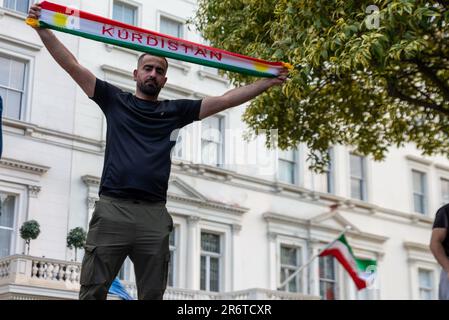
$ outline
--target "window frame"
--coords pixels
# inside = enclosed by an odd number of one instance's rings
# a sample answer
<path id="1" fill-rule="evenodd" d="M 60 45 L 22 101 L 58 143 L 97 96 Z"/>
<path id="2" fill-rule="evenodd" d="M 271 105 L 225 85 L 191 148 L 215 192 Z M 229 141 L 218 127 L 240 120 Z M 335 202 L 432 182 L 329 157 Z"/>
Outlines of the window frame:
<path id="1" fill-rule="evenodd" d="M 428 207 L 429 209 L 429 204 L 428 206 L 429 201 L 428 182 L 428 173 L 424 171 L 418 169 L 412 168 L 411 171 L 411 179 L 412 185 L 411 183 L 412 192 L 413 212 L 416 213 L 426 216 L 429 212 Z M 414 182 L 415 181 L 414 176 L 415 172 L 416 173 L 420 174 L 420 183 L 422 183 L 423 184 L 419 187 L 422 187 L 422 194 L 416 192 Z M 422 206 L 423 212 L 418 211 L 416 207 L 415 206 L 415 195 L 422 197 Z"/>
<path id="2" fill-rule="evenodd" d="M 281 150 L 277 149 L 276 151 L 277 171 L 277 177 L 278 181 L 283 183 L 295 185 L 299 185 L 299 167 L 298 169 L 300 156 L 299 153 L 299 148 L 295 148 L 297 149 L 293 149 L 283 150 L 284 151 L 292 151 L 293 153 L 293 160 L 288 160 L 284 158 L 281 158 Z M 289 164 L 292 165 L 293 169 L 292 175 L 293 179 L 293 182 L 289 182 L 284 180 L 281 180 L 280 175 L 280 162 L 284 162 Z"/>
<path id="3" fill-rule="evenodd" d="M 439 201 L 441 198 L 441 192 L 438 193 L 438 196 L 435 196 L 434 187 L 437 187 L 437 183 L 431 181 L 434 179 L 435 175 L 431 174 L 431 169 L 432 162 L 426 159 L 412 155 L 406 155 L 405 157 L 407 164 L 404 174 L 406 175 L 407 189 L 408 194 L 407 195 L 409 203 L 409 211 L 410 213 L 422 216 L 429 216 L 431 211 L 429 209 L 433 207 L 434 201 Z M 426 195 L 427 197 L 425 203 L 425 213 L 420 213 L 415 211 L 414 196 L 413 171 L 417 171 L 425 174 L 426 179 L 425 184 Z"/>
<path id="4" fill-rule="evenodd" d="M 179 234 L 180 230 L 180 226 L 176 224 L 174 224 L 173 229 L 170 235 L 170 237 L 171 237 L 173 233 L 174 240 L 174 244 L 172 245 L 169 241 L 170 260 L 169 271 L 167 281 L 167 286 L 172 287 L 176 287 L 178 283 L 177 274 L 178 274 L 177 269 L 178 263 L 177 265 L 178 260 L 179 248 L 179 240 L 180 236 Z M 170 283 L 170 276 L 172 280 L 172 281 L 171 285 Z"/>
<path id="5" fill-rule="evenodd" d="M 5 6 L 7 0 L 0 0 L 0 7 L 5 10 L 7 10 L 10 12 L 12 12 L 20 15 L 27 16 L 28 14 L 28 9 L 27 12 L 18 11 L 18 10 L 10 8 Z M 27 0 L 28 2 L 28 8 L 29 10 L 30 6 L 36 2 L 36 0 Z M 16 6 L 17 8 L 17 4 L 16 2 Z M 14 0 L 16 1 L 18 0 Z"/>
<path id="6" fill-rule="evenodd" d="M 214 166 L 219 168 L 223 168 L 225 164 L 225 153 L 226 149 L 225 148 L 226 140 L 225 136 L 226 132 L 226 116 L 222 114 L 216 114 L 209 117 L 202 121 L 200 126 L 201 130 L 200 135 L 200 148 L 201 162 L 202 164 Z M 216 142 L 212 140 L 207 139 L 203 138 L 204 122 L 213 118 L 218 118 L 219 126 L 218 130 L 220 135 L 219 138 L 220 142 Z M 215 159 L 214 163 L 205 162 L 203 158 L 203 154 L 204 142 L 216 144 L 218 145 L 217 152 L 217 159 Z"/>
<path id="7" fill-rule="evenodd" d="M 284 280 L 282 280 L 283 267 L 284 268 L 292 269 L 294 273 L 304 262 L 304 255 L 303 250 L 305 249 L 301 246 L 284 243 L 281 242 L 279 249 L 279 278 L 281 283 L 291 275 L 287 274 Z M 295 277 L 288 282 L 285 286 L 280 289 L 285 292 L 300 293 L 304 293 L 305 284 L 304 283 L 303 276 L 302 272 L 306 272 L 304 270 L 300 273 L 295 275 Z M 296 249 L 297 266 L 289 265 L 282 265 L 282 248 Z M 297 291 L 290 291 L 289 285 L 291 281 L 296 281 Z"/>
<path id="8" fill-rule="evenodd" d="M 25 241 L 20 236 L 19 228 L 25 221 L 26 216 L 26 212 L 28 205 L 28 193 L 27 186 L 18 184 L 11 182 L 0 181 L 0 190 L 1 192 L 15 197 L 14 212 L 14 231 L 13 231 L 10 249 L 10 255 L 20 254 L 24 254 L 25 250 Z"/>
<path id="9" fill-rule="evenodd" d="M 111 0 L 110 5 L 109 15 L 112 20 L 114 16 L 114 7 L 115 3 L 121 3 L 128 6 L 133 7 L 135 10 L 135 22 L 134 26 L 137 27 L 141 27 L 142 21 L 142 4 L 132 0 Z"/>
<path id="10" fill-rule="evenodd" d="M 169 36 L 182 39 L 187 40 L 186 24 L 186 20 L 182 18 L 163 11 L 158 11 L 157 14 L 157 30 L 161 33 L 165 34 L 161 29 L 162 23 L 162 19 L 166 19 L 180 24 L 181 34 L 182 32 L 181 37 L 172 35 L 169 35 Z"/>
<path id="11" fill-rule="evenodd" d="M 321 283 L 323 282 L 330 283 L 334 283 L 335 287 L 334 288 L 335 299 L 333 300 L 339 300 L 340 298 L 340 288 L 341 284 L 340 271 L 338 265 L 338 261 L 332 256 L 326 256 L 322 257 L 318 257 L 319 261 L 318 262 L 318 293 L 320 296 L 322 300 L 328 300 L 321 296 Z M 334 272 L 335 279 L 323 278 L 321 278 L 320 271 L 320 263 L 323 259 L 329 259 L 332 261 Z"/>
<path id="12" fill-rule="evenodd" d="M 224 263 L 223 264 L 224 257 L 223 259 L 224 253 L 224 234 L 214 231 L 206 229 L 201 229 L 200 232 L 199 246 L 200 246 L 199 281 L 199 286 L 200 290 L 204 291 L 213 292 L 221 292 L 223 289 L 223 281 L 224 271 L 223 267 Z M 204 251 L 202 247 L 201 238 L 203 233 L 211 234 L 219 236 L 220 253 L 216 253 L 208 251 Z M 212 257 L 218 259 L 218 291 L 210 291 L 210 258 Z M 205 285 L 206 285 L 205 289 L 201 289 L 201 270 L 202 264 L 201 259 L 204 255 L 206 258 L 206 272 Z"/>
<path id="13" fill-rule="evenodd" d="M 334 156 L 334 148 L 332 147 L 328 149 L 329 159 L 329 164 L 326 168 L 325 170 L 326 184 L 326 192 L 330 194 L 335 194 L 335 177 L 334 173 L 335 169 Z"/>
<path id="14" fill-rule="evenodd" d="M 349 165 L 349 197 L 356 200 L 363 201 L 368 201 L 368 178 L 367 174 L 368 170 L 367 169 L 367 160 L 366 156 L 362 156 L 358 154 L 353 152 L 349 152 L 348 167 Z M 362 175 L 361 177 L 353 176 L 351 168 L 351 156 L 353 156 L 357 157 L 361 159 L 362 171 Z M 359 183 L 359 187 L 361 187 L 361 199 L 354 196 L 352 192 L 352 183 L 353 179 L 357 179 Z"/>
<path id="15" fill-rule="evenodd" d="M 439 177 L 440 191 L 440 206 L 442 206 L 449 203 L 449 180 L 447 177 L 441 176 Z M 443 181 L 448 183 L 448 190 L 447 197 L 444 196 L 443 191 Z M 446 200 L 448 201 L 445 201 Z"/>
<path id="16" fill-rule="evenodd" d="M 3 115 L 4 119 L 9 119 L 14 121 L 18 121 L 29 122 L 29 118 L 31 113 L 30 103 L 31 105 L 31 87 L 32 89 L 31 80 L 32 76 L 31 72 L 34 65 L 33 61 L 31 57 L 25 55 L 0 48 L 0 56 L 4 57 L 4 58 L 18 61 L 24 63 L 25 67 L 23 83 L 23 92 L 22 94 L 19 119 L 12 118 L 6 117 L 6 101 L 7 100 L 3 99 Z M 1 86 L 7 90 L 13 90 L 6 87 Z M 13 91 L 18 91 L 17 89 Z"/>
<path id="17" fill-rule="evenodd" d="M 18 200 L 19 195 L 10 192 L 6 192 L 0 189 L 0 194 L 3 194 L 7 196 L 5 197 L 11 196 L 14 198 L 13 219 L 12 223 L 12 227 L 6 227 L 0 226 L 0 230 L 7 230 L 11 231 L 10 240 L 9 253 L 4 257 L 8 256 L 13 255 L 15 251 L 15 235 L 20 232 L 18 232 L 18 208 L 19 198 Z M 0 259 L 5 258 L 0 255 Z M 1 197 L 0 201 L 2 201 Z"/>
<path id="18" fill-rule="evenodd" d="M 423 299 L 421 293 L 422 290 L 428 291 L 431 295 L 431 299 L 429 299 L 430 300 L 435 300 L 436 298 L 435 294 L 436 290 L 435 281 L 435 271 L 431 269 L 418 266 L 417 271 L 418 280 L 417 278 L 418 292 L 418 296 L 420 300 L 428 300 L 428 299 Z M 429 274 L 431 283 L 431 287 L 429 287 L 425 288 L 421 286 L 420 279 L 420 273 L 421 271 L 430 273 Z"/>

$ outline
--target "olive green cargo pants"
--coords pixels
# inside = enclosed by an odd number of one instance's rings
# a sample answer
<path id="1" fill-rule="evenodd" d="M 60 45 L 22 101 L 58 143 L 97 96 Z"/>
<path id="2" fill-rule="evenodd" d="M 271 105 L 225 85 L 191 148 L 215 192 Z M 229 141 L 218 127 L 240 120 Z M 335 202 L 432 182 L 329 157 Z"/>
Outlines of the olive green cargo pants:
<path id="1" fill-rule="evenodd" d="M 80 282 L 81 286 L 79 296 L 83 300 L 105 300 L 111 285 L 127 256 L 129 256 L 134 265 L 138 295 L 139 300 L 150 300 L 162 299 L 167 284 L 168 266 L 170 257 L 169 246 L 169 235 L 173 228 L 173 221 L 167 210 L 164 202 L 153 203 L 137 200 L 119 199 L 101 196 L 95 207 L 89 226 L 85 248 L 85 253 L 82 263 Z"/>

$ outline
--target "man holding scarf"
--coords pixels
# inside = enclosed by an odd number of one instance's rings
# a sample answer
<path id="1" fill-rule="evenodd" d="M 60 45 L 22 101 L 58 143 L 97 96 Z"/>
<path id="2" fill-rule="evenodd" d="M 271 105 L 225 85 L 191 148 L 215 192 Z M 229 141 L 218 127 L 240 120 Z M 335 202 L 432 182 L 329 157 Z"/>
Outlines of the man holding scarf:
<path id="1" fill-rule="evenodd" d="M 221 96 L 205 98 L 201 100 L 172 100 L 158 101 L 159 93 L 166 83 L 168 63 L 166 59 L 144 53 L 140 57 L 133 75 L 136 82 L 136 90 L 135 94 L 125 92 L 111 84 L 101 80 L 79 63 L 75 57 L 56 37 L 51 30 L 36 27 L 37 32 L 47 49 L 59 65 L 66 71 L 88 96 L 101 108 L 107 119 L 107 136 L 104 165 L 99 194 L 100 198 L 96 205 L 89 227 L 80 279 L 80 299 L 105 299 L 109 288 L 127 255 L 134 264 L 139 299 L 162 299 L 167 283 L 169 256 L 169 235 L 173 228 L 173 221 L 166 208 L 166 198 L 171 165 L 170 152 L 175 143 L 172 138 L 173 131 L 229 108 L 245 103 L 273 86 L 283 84 L 287 77 L 287 69 L 282 70 L 278 77 L 261 79 L 252 84 L 231 90 Z M 38 19 L 41 12 L 40 4 L 34 4 L 30 9 L 28 18 Z"/>

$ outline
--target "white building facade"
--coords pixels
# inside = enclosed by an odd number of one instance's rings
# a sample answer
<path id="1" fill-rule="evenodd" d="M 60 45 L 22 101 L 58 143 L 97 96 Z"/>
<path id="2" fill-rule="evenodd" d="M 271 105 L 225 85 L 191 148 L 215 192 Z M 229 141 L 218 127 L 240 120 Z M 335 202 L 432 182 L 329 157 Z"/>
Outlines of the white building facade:
<path id="1" fill-rule="evenodd" d="M 429 251 L 428 245 L 435 211 L 449 200 L 449 161 L 443 157 L 423 157 L 413 146 L 390 150 L 387 160 L 381 163 L 355 154 L 349 147 L 337 146 L 330 149 L 331 163 L 326 174 L 317 175 L 308 170 L 306 146 L 300 145 L 296 151 L 265 150 L 263 136 L 252 142 L 244 140 L 245 126 L 241 119 L 246 106 L 241 106 L 185 127 L 173 152 L 173 163 L 167 205 L 176 225 L 169 245 L 172 253 L 167 299 L 227 298 L 328 299 L 436 299 L 440 268 Z M 0 93 L 4 101 L 3 124 L 4 150 L 0 165 L 0 194 L 2 205 L 0 220 L 0 299 L 73 299 L 77 297 L 80 263 L 75 261 L 74 252 L 66 247 L 66 234 L 76 226 L 86 229 L 97 199 L 105 146 L 105 119 L 101 111 L 54 61 L 34 31 L 24 23 L 28 6 L 34 0 L 0 0 Z M 198 33 L 188 28 L 185 22 L 195 14 L 195 0 L 140 1 L 128 0 L 59 0 L 55 2 L 195 42 L 203 42 Z M 132 76 L 139 53 L 129 50 L 57 32 L 58 37 L 79 60 L 98 77 L 128 91 L 134 91 L 135 85 Z M 160 94 L 162 99 L 195 99 L 222 94 L 231 88 L 227 80 L 219 76 L 215 70 L 170 59 L 167 84 Z M 358 292 L 346 272 L 334 258 L 317 258 L 281 290 L 277 289 L 282 281 L 338 235 L 347 226 L 351 227 L 346 236 L 357 257 L 378 260 L 377 276 L 373 287 Z M 30 256 L 24 254 L 26 245 L 18 232 L 23 222 L 34 219 L 40 223 L 41 233 L 31 244 Z M 128 260 L 119 274 L 134 295 L 135 291 L 132 264 Z"/>

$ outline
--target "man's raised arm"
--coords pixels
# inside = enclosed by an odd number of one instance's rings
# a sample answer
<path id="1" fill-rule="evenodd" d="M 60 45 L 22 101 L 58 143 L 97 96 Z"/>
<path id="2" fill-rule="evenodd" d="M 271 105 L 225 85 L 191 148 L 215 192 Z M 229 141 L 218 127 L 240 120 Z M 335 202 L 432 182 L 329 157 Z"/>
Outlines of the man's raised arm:
<path id="1" fill-rule="evenodd" d="M 226 109 L 234 107 L 244 103 L 254 98 L 268 89 L 273 86 L 282 84 L 286 81 L 288 73 L 288 68 L 281 71 L 278 77 L 261 79 L 251 84 L 230 90 L 221 96 L 211 97 L 206 97 L 202 102 L 199 118 L 203 119 Z"/>
<path id="2" fill-rule="evenodd" d="M 94 74 L 84 67 L 80 65 L 75 57 L 57 38 L 51 30 L 42 28 L 35 28 L 45 46 L 57 63 L 68 73 L 89 97 L 93 97 L 95 90 L 96 78 Z M 28 18 L 39 19 L 41 12 L 41 8 L 39 4 L 35 4 L 30 7 Z"/>

